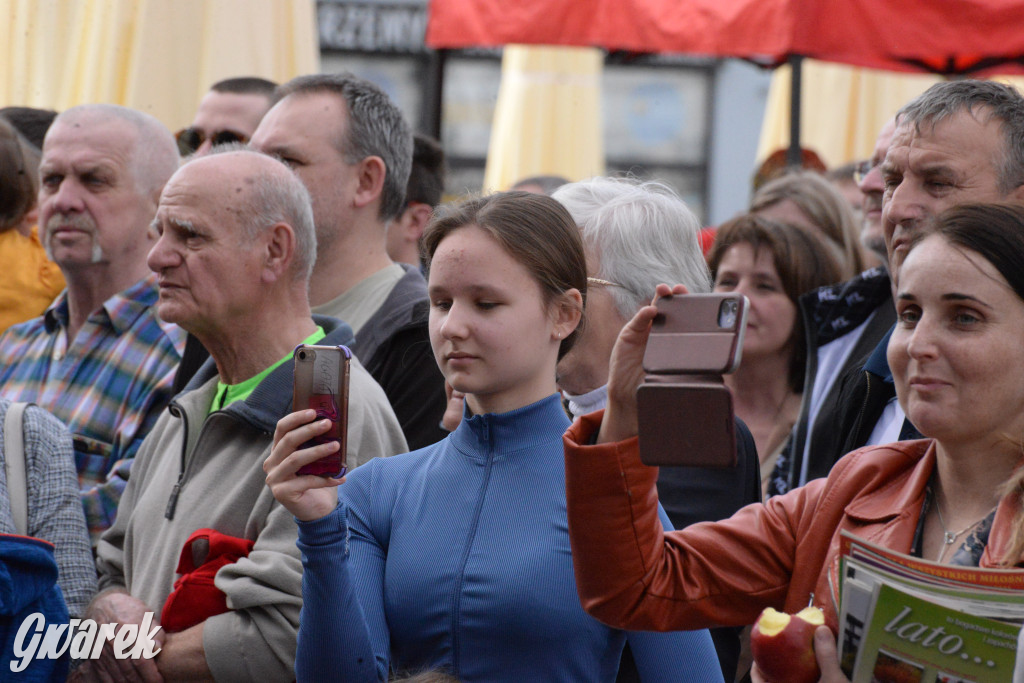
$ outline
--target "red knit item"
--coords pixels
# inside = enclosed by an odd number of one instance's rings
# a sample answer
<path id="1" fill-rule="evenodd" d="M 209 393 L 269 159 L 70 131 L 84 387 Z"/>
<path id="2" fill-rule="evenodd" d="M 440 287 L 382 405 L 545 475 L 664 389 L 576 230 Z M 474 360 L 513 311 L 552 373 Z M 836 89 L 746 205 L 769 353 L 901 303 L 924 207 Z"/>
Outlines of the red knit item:
<path id="1" fill-rule="evenodd" d="M 176 571 L 180 575 L 174 584 L 174 589 L 165 602 L 161 616 L 161 625 L 166 632 L 178 632 L 203 622 L 208 618 L 228 611 L 225 594 L 214 585 L 214 577 L 220 568 L 247 556 L 255 544 L 250 540 L 228 536 L 212 529 L 198 529 L 188 538 L 183 547 Z"/>

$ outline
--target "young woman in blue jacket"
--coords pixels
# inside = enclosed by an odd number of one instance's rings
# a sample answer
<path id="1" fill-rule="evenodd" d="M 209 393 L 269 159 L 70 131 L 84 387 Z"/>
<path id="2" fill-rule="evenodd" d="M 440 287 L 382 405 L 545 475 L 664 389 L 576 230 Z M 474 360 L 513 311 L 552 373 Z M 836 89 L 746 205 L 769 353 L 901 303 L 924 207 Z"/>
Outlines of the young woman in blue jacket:
<path id="1" fill-rule="evenodd" d="M 333 444 L 295 450 L 329 426 L 311 410 L 295 412 L 279 422 L 273 450 L 265 465 L 273 495 L 297 517 L 304 572 L 296 670 L 298 680 L 384 681 L 393 673 L 439 669 L 466 683 L 477 681 L 615 681 L 624 642 L 629 641 L 642 681 L 722 681 L 718 662 L 707 631 L 663 633 L 626 632 L 610 628 L 585 614 L 577 597 L 567 526 L 562 435 L 569 423 L 554 382 L 556 362 L 572 345 L 582 317 L 588 272 L 579 232 L 565 208 L 547 196 L 515 192 L 495 194 L 441 210 L 423 235 L 429 267 L 430 337 L 435 359 L 451 387 L 466 394 L 466 411 L 458 428 L 442 441 L 417 451 L 369 462 L 347 476 L 347 483 L 335 492 L 341 481 L 295 474 L 301 466 L 333 451 Z"/>

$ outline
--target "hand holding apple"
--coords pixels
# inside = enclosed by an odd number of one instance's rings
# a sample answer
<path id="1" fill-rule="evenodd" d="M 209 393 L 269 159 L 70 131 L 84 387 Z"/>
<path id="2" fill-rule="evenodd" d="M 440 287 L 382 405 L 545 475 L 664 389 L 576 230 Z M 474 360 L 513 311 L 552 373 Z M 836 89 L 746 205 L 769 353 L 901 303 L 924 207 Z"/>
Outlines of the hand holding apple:
<path id="1" fill-rule="evenodd" d="M 821 608 L 810 606 L 793 615 L 781 613 L 770 607 L 765 609 L 755 623 L 751 633 L 751 649 L 754 661 L 761 673 L 771 682 L 817 683 L 821 675 L 814 648 L 814 637 L 816 629 L 824 624 L 824 615 Z"/>

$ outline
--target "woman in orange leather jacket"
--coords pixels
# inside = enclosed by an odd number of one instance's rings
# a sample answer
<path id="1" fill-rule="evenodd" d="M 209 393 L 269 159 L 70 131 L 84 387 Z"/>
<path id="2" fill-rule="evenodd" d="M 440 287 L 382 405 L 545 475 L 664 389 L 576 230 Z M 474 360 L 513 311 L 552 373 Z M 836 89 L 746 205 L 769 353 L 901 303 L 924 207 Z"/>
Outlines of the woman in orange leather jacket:
<path id="1" fill-rule="evenodd" d="M 826 478 L 742 510 L 728 520 L 665 533 L 656 520 L 656 469 L 643 466 L 638 456 L 635 390 L 643 377 L 641 361 L 655 306 L 644 307 L 622 331 L 612 357 L 608 409 L 576 422 L 565 435 L 569 524 L 578 591 L 586 611 L 601 620 L 619 628 L 667 630 L 752 623 L 766 606 L 794 613 L 811 602 L 825 610 L 827 628 L 820 627 L 815 639 L 823 681 L 842 681 L 831 631 L 837 626 L 837 601 L 828 576 L 836 571 L 840 531 L 845 530 L 890 549 L 947 564 L 1017 567 L 1024 555 L 1024 518 L 1019 499 L 1024 486 L 1024 468 L 1019 468 L 1024 447 L 1024 271 L 1024 206 L 976 205 L 953 208 L 939 217 L 933 231 L 914 243 L 901 269 L 897 297 L 898 322 L 887 351 L 899 399 L 908 418 L 929 439 L 865 448 L 844 457 Z M 657 296 L 684 293 L 684 288 L 659 285 Z"/>

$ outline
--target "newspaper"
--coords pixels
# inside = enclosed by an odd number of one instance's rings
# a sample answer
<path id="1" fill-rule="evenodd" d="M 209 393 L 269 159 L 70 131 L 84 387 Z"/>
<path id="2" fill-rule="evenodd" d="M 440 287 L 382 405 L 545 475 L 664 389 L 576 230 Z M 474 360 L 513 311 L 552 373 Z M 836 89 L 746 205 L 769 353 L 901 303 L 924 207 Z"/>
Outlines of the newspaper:
<path id="1" fill-rule="evenodd" d="M 1018 662 L 1024 617 L 1024 571 L 947 566 L 897 553 L 844 533 L 836 585 L 839 597 L 839 647 L 841 667 L 853 683 L 993 683 L 1024 682 L 1024 661 Z"/>

